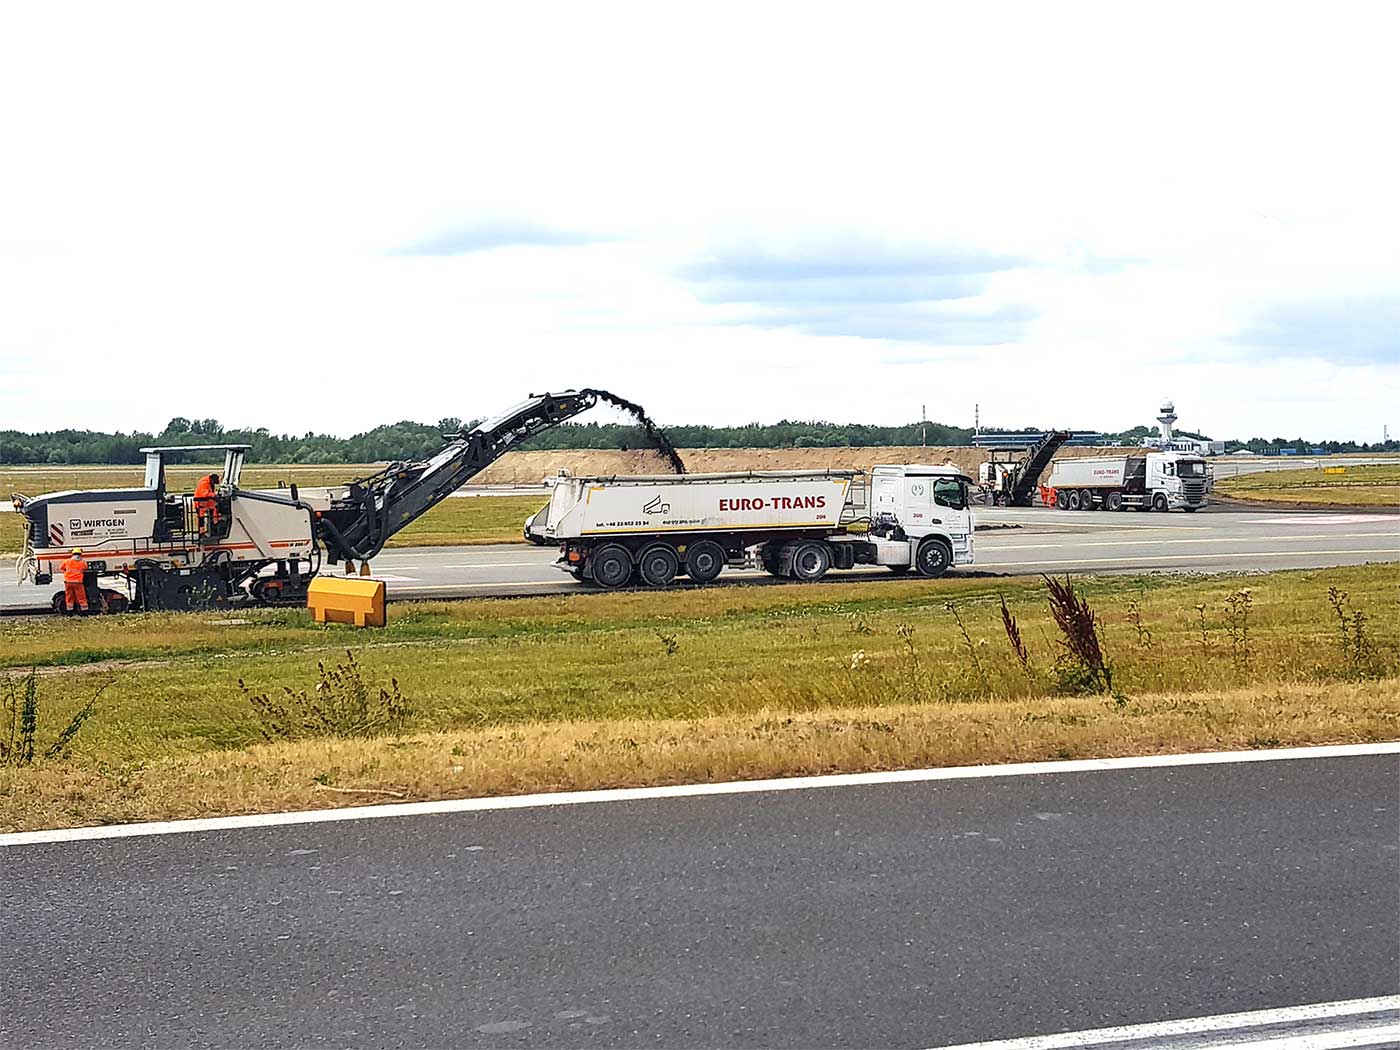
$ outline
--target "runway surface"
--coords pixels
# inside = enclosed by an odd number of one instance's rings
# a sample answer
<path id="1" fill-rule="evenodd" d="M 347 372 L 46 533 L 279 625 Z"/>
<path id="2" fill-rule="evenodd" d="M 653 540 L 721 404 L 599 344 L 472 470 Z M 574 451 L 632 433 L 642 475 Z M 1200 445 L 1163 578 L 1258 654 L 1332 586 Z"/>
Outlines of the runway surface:
<path id="1" fill-rule="evenodd" d="M 1235 1011 L 1279 1011 L 1298 1032 L 1297 1006 L 1391 996 L 1400 991 L 1400 759 L 1393 753 L 763 791 L 21 845 L 0 845 L 6 880 L 5 937 L 0 939 L 0 1046 L 231 1046 L 926 1047 L 1213 1016 L 1214 1031 L 1239 1029 Z M 1392 1025 L 1396 1012 L 1332 1009 L 1330 1026 Z M 1378 1045 L 1338 1040 L 1289 1046 Z"/>
<path id="2" fill-rule="evenodd" d="M 975 511 L 979 525 L 1019 527 L 979 531 L 975 538 L 976 565 L 955 570 L 1001 574 L 1261 571 L 1400 561 L 1400 515 L 1374 512 L 1326 512 L 1210 509 L 1196 514 L 1062 512 L 1049 509 L 986 509 Z M 568 593 L 588 590 L 556 567 L 557 550 L 522 544 L 390 549 L 372 562 L 372 571 L 386 583 L 390 600 Z M 16 585 L 10 565 L 0 576 L 0 608 L 44 607 L 55 588 Z M 894 578 L 884 568 L 830 573 L 827 580 L 862 578 L 874 581 Z M 771 582 L 762 571 L 727 570 L 721 582 Z"/>

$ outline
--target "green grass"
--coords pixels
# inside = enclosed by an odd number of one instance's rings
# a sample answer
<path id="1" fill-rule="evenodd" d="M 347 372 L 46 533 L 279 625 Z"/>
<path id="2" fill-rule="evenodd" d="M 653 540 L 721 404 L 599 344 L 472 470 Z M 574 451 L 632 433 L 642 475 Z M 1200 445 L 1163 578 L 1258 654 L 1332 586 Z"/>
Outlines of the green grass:
<path id="1" fill-rule="evenodd" d="M 1216 480 L 1216 491 L 1223 496 L 1266 502 L 1400 508 L 1400 465 L 1346 466 L 1343 474 L 1327 474 L 1320 468 L 1285 471 L 1269 471 Z"/>
<path id="2" fill-rule="evenodd" d="M 1256 576 L 1089 579 L 1081 584 L 1100 619 L 1119 699 L 1059 699 L 1052 669 L 1059 648 L 1039 580 L 906 580 L 394 605 L 379 632 L 315 625 L 299 609 L 226 616 L 161 614 L 92 620 L 0 621 L 0 663 L 16 671 L 37 664 L 44 677 L 40 689 L 57 722 L 71 716 L 101 682 L 111 681 L 67 763 L 0 775 L 0 826 L 229 811 L 311 803 L 318 784 L 428 796 L 565 783 L 576 787 L 628 781 L 618 766 L 589 764 L 591 782 L 540 756 L 529 777 L 499 750 L 574 739 L 581 721 L 627 738 L 661 732 L 700 764 L 686 725 L 703 725 L 719 747 L 781 773 L 784 747 L 754 755 L 773 719 L 916 719 L 923 762 L 1400 736 L 1400 688 L 1342 686 L 1400 672 L 1400 566 L 1321 570 Z M 396 678 L 413 706 L 412 739 L 457 734 L 452 747 L 479 748 L 480 776 L 469 784 L 429 777 L 431 785 L 394 757 L 393 739 L 363 744 L 354 765 L 331 768 L 326 742 L 265 745 L 258 720 L 239 689 L 309 688 L 318 665 L 351 649 L 374 682 Z M 1328 587 L 1341 587 L 1367 619 L 1374 656 L 1362 666 L 1342 649 Z M 850 768 L 852 736 L 838 732 L 799 768 Z M 1247 654 L 1230 638 L 1227 601 L 1244 587 L 1251 589 Z M 1011 655 L 1000 614 L 1002 597 L 1018 620 L 1033 663 L 1028 674 Z M 957 712 L 977 706 L 1002 729 L 973 741 Z M 1153 721 L 1149 740 L 1117 722 L 1144 703 L 1166 721 Z M 642 778 L 653 781 L 678 775 L 662 762 Z M 962 743 L 940 754 L 938 733 L 952 732 Z M 946 603 L 952 602 L 967 630 L 965 639 Z"/>
<path id="3" fill-rule="evenodd" d="M 538 495 L 448 498 L 389 541 L 389 547 L 402 547 L 520 542 L 524 520 L 548 501 L 544 492 Z M 32 496 L 55 491 L 141 486 L 143 478 L 141 467 L 46 467 L 28 468 L 0 467 L 0 496 L 7 500 L 13 491 Z M 379 469 L 373 465 L 288 465 L 245 468 L 241 483 L 244 488 L 275 488 L 281 481 L 307 486 L 340 484 Z M 0 512 L 0 553 L 17 553 L 23 546 L 23 516 Z M 206 466 L 169 468 L 168 483 L 173 490 L 192 490 L 197 478 L 216 468 Z"/>

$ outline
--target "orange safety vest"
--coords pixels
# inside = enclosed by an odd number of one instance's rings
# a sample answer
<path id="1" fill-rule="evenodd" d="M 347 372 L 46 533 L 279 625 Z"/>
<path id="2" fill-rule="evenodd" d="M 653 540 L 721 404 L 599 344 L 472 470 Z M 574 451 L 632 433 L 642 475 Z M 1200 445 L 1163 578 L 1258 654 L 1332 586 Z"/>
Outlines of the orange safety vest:
<path id="1" fill-rule="evenodd" d="M 216 493 L 214 487 L 207 476 L 200 479 L 196 486 L 194 493 L 195 503 L 213 507 Z"/>
<path id="2" fill-rule="evenodd" d="M 63 572 L 65 583 L 82 583 L 87 569 L 87 562 L 82 557 L 71 557 L 60 564 L 59 568 Z"/>

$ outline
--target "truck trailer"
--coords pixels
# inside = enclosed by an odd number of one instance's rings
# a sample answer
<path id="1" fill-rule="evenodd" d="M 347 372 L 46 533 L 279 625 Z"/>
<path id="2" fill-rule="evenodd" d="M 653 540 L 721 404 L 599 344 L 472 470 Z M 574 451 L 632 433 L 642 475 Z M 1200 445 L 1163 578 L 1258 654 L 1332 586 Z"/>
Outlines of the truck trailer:
<path id="1" fill-rule="evenodd" d="M 898 465 L 874 467 L 870 474 L 851 471 L 782 471 L 649 476 L 566 476 L 555 479 L 545 522 L 532 525 L 560 548 L 559 566 L 577 579 L 610 589 L 634 582 L 662 588 L 681 575 L 700 585 L 714 581 L 726 566 L 758 565 L 772 575 L 802 581 L 820 580 L 829 570 L 882 565 L 894 572 L 940 577 L 950 566 L 973 563 L 973 523 L 967 494 L 971 479 L 952 467 Z"/>
<path id="2" fill-rule="evenodd" d="M 1111 511 L 1130 509 L 1166 511 L 1179 508 L 1191 513 L 1206 505 L 1212 481 L 1202 457 L 1185 453 L 1153 451 L 1140 454 L 1060 459 L 1054 462 L 1040 492 L 1042 503 L 1064 510 L 1091 510 L 1096 507 Z"/>

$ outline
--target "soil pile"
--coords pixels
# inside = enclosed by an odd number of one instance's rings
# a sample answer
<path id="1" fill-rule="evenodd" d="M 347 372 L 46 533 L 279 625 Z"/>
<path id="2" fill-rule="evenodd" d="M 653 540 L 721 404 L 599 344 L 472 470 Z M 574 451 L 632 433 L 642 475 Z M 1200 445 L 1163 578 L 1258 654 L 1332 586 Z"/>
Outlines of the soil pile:
<path id="1" fill-rule="evenodd" d="M 686 467 L 693 473 L 728 472 L 755 470 L 869 470 L 876 464 L 928 464 L 938 466 L 949 462 L 975 478 L 978 465 L 990 457 L 986 450 L 963 446 L 925 447 L 896 447 L 872 446 L 828 448 L 703 448 L 678 450 Z M 611 450 L 565 449 L 510 452 L 473 479 L 472 485 L 529 485 L 557 475 L 561 469 L 576 475 L 656 474 L 656 453 L 649 450 Z M 1062 449 L 1056 458 L 1119 454 L 1142 450 L 1074 447 Z"/>

